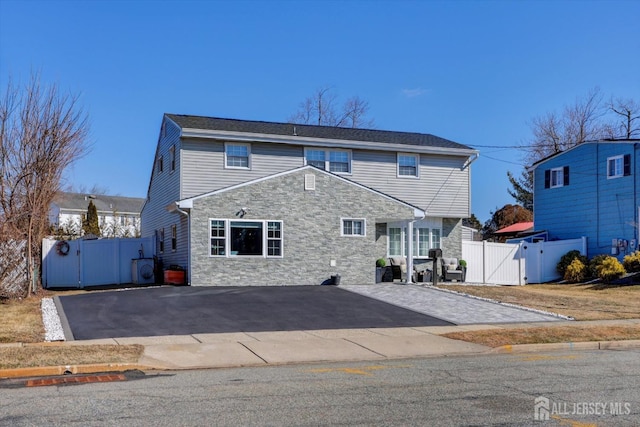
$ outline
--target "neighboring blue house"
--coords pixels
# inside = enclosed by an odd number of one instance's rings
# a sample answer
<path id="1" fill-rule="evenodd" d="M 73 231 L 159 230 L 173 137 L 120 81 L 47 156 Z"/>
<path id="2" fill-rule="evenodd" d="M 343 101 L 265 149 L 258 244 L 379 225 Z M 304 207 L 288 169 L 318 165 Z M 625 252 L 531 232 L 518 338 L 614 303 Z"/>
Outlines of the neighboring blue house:
<path id="1" fill-rule="evenodd" d="M 588 258 L 601 254 L 616 255 L 619 259 L 638 248 L 638 224 L 640 220 L 640 140 L 601 141 L 585 142 L 570 149 L 539 161 L 532 166 L 534 174 L 534 229 L 547 231 L 550 239 L 572 239 L 586 236 L 588 240 Z"/>

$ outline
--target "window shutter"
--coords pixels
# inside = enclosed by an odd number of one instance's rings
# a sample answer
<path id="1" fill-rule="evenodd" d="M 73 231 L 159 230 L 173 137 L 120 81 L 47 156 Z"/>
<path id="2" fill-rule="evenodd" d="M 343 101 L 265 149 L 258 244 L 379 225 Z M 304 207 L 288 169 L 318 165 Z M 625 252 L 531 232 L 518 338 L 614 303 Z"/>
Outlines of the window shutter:
<path id="1" fill-rule="evenodd" d="M 563 184 L 564 186 L 568 186 L 569 184 L 569 166 L 565 166 L 563 169 Z"/>
<path id="2" fill-rule="evenodd" d="M 550 184 L 551 172 L 550 170 L 545 170 L 545 188 L 550 188 Z"/>
<path id="3" fill-rule="evenodd" d="M 629 154 L 625 154 L 623 160 L 623 176 L 627 176 L 631 175 L 631 155 Z"/>

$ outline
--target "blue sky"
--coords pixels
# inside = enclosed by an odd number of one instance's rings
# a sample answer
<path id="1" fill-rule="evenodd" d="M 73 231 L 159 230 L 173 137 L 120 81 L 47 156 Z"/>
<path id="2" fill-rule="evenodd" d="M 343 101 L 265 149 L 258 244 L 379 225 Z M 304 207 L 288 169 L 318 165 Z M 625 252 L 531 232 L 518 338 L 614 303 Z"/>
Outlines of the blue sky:
<path id="1" fill-rule="evenodd" d="M 26 82 L 32 69 L 40 72 L 43 83 L 57 83 L 61 89 L 78 95 L 90 118 L 92 150 L 66 173 L 66 184 L 77 188 L 99 186 L 121 196 L 145 197 L 162 115 L 166 112 L 253 120 L 286 121 L 302 100 L 321 87 L 331 86 L 342 100 L 355 95 L 367 100 L 377 129 L 430 133 L 480 149 L 480 158 L 472 165 L 472 212 L 484 223 L 492 211 L 514 201 L 508 194 L 507 170 L 520 174 L 524 152 L 515 148 L 531 139 L 530 122 L 536 116 L 560 109 L 598 86 L 604 95 L 640 100 L 640 1 L 133 1 L 30 1 L 0 0 L 0 87 L 5 88 L 8 76 Z"/>

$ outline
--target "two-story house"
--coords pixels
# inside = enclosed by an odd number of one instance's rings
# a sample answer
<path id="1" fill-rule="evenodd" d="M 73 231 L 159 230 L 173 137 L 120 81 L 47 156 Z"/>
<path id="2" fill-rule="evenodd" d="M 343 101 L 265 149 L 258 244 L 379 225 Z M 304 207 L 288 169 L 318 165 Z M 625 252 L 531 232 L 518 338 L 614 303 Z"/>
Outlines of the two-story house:
<path id="1" fill-rule="evenodd" d="M 599 254 L 612 254 L 621 257 L 637 248 L 638 236 L 638 224 L 640 220 L 640 140 L 617 140 L 585 142 L 565 151 L 539 161 L 531 166 L 534 173 L 534 225 L 536 230 L 547 230 L 549 239 L 571 239 L 587 236 L 588 256 L 592 257 Z"/>
<path id="2" fill-rule="evenodd" d="M 85 220 L 90 200 L 96 207 L 102 237 L 140 237 L 140 214 L 145 198 L 139 198 L 67 192 L 60 192 L 56 196 L 49 210 L 49 220 L 51 225 L 57 233 L 70 237 L 82 237 L 82 225 Z"/>
<path id="3" fill-rule="evenodd" d="M 396 256 L 407 257 L 409 266 L 416 260 L 427 259 L 431 248 L 441 248 L 445 256 L 461 257 L 462 218 L 470 217 L 470 166 L 479 153 L 470 147 L 428 134 L 291 124 L 166 114 L 163 118 L 146 202 L 142 211 L 142 237 L 155 236 L 158 255 L 165 268 L 174 264 L 186 269 L 188 282 L 194 285 L 281 285 L 320 284 L 339 275 L 343 284 L 374 283 L 376 258 Z"/>

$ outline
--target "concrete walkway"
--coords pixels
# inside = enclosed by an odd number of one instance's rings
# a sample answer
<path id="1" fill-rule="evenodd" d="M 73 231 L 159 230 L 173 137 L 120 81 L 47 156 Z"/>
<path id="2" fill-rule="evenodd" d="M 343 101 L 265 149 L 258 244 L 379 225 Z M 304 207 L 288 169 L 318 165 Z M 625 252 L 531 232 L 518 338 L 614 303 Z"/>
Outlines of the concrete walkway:
<path id="1" fill-rule="evenodd" d="M 523 322 L 546 322 L 564 320 L 559 317 L 537 311 L 509 306 L 443 290 L 429 286 L 382 283 L 384 284 L 369 285 L 339 286 L 340 288 L 404 308 L 451 322 L 458 325 L 469 324 L 485 324 Z"/>

